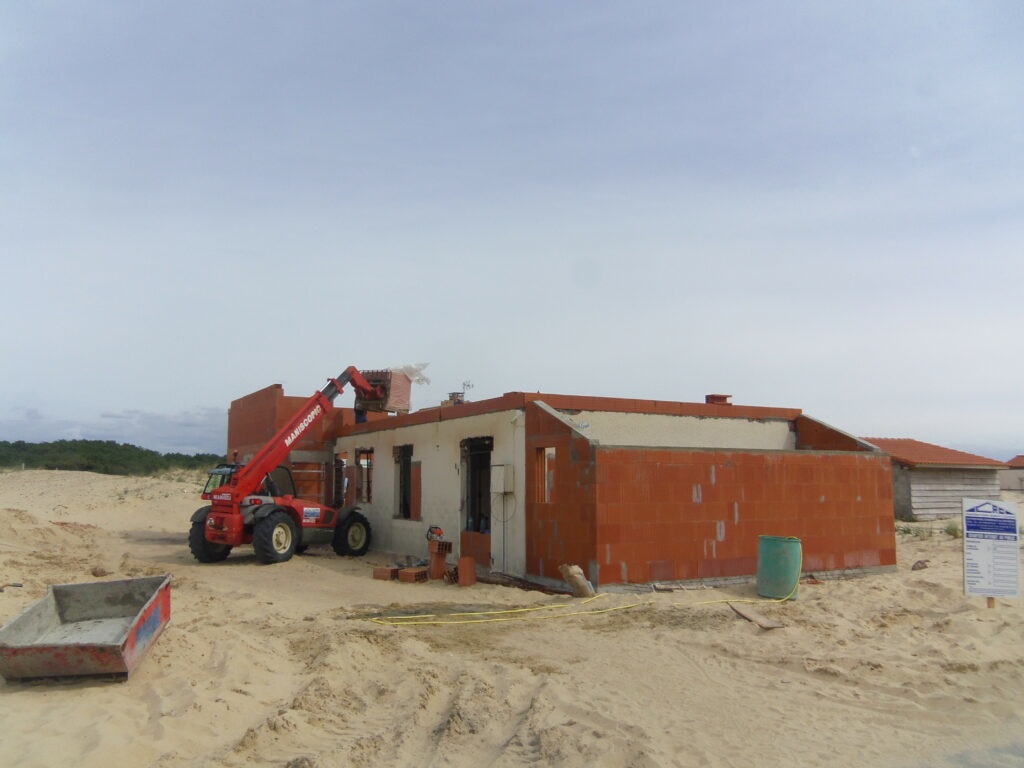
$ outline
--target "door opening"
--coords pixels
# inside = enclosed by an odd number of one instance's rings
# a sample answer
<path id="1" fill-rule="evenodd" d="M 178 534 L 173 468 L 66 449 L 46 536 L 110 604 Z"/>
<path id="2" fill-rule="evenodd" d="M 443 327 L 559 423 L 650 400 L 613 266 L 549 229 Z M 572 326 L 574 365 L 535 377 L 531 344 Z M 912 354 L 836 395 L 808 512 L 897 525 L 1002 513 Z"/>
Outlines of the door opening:
<path id="1" fill-rule="evenodd" d="M 462 449 L 463 466 L 465 470 L 465 523 L 464 530 L 479 533 L 491 533 L 491 499 L 490 478 L 491 456 L 493 445 L 493 437 L 477 437 L 464 440 L 461 445 Z"/>

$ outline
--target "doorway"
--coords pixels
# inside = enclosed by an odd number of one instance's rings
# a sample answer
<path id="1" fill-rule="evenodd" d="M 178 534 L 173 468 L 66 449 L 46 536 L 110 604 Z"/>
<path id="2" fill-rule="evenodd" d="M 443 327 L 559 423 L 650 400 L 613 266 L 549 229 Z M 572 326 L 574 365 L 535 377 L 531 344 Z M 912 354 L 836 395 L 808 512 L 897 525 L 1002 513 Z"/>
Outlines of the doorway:
<path id="1" fill-rule="evenodd" d="M 465 556 L 472 556 L 478 565 L 489 570 L 491 561 L 491 457 L 493 446 L 493 437 L 475 437 L 463 440 L 461 444 L 464 490 L 463 508 L 465 513 L 460 540 L 460 555 Z"/>
<path id="2" fill-rule="evenodd" d="M 489 534 L 491 529 L 491 499 L 490 478 L 491 456 L 493 445 L 493 437 L 474 437 L 462 441 L 462 460 L 465 471 L 465 508 L 466 512 L 464 530 L 472 532 Z"/>

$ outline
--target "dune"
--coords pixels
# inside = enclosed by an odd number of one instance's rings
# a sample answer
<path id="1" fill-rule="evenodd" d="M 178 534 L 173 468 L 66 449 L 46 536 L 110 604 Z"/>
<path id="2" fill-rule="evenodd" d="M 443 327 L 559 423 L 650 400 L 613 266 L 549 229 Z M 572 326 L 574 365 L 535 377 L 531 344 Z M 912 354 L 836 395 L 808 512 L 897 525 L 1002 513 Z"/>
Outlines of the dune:
<path id="1" fill-rule="evenodd" d="M 754 586 L 606 595 L 588 606 L 605 612 L 555 617 L 580 607 L 580 600 L 494 585 L 404 584 L 372 580 L 371 569 L 393 559 L 384 552 L 349 560 L 317 547 L 285 564 L 263 566 L 241 549 L 222 564 L 197 565 L 186 543 L 189 515 L 199 504 L 197 478 L 123 478 L 75 472 L 0 472 L 0 581 L 24 584 L 0 593 L 0 624 L 45 594 L 48 585 L 171 573 L 172 622 L 128 681 L 78 680 L 0 683 L 0 763 L 4 766 L 289 766 L 602 766 L 963 766 L 983 754 L 986 765 L 1020 765 L 1024 759 L 1024 613 L 1018 601 L 1000 599 L 994 609 L 963 595 L 960 541 L 937 531 L 899 535 L 897 573 L 802 584 L 797 601 L 750 606 L 784 627 L 767 631 L 733 613 L 724 600 L 756 598 Z M 553 606 L 550 610 L 500 615 L 530 619 L 473 624 L 392 626 L 371 622 L 374 617 Z"/>

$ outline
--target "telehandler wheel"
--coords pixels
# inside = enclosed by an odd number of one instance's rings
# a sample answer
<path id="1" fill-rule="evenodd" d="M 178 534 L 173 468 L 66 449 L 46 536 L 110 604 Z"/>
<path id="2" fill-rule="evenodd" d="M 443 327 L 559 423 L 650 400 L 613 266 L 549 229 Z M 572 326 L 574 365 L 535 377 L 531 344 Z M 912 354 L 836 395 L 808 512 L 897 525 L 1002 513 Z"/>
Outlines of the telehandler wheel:
<path id="1" fill-rule="evenodd" d="M 205 537 L 205 517 L 200 521 L 192 522 L 189 534 L 189 544 L 190 550 L 195 559 L 201 563 L 210 563 L 224 561 L 231 552 L 232 546 L 207 541 Z"/>
<path id="2" fill-rule="evenodd" d="M 255 524 L 253 532 L 253 548 L 257 559 L 264 563 L 277 563 L 289 560 L 295 552 L 298 539 L 298 531 L 294 522 L 284 511 L 275 511 Z"/>
<path id="3" fill-rule="evenodd" d="M 344 520 L 340 521 L 335 530 L 332 542 L 332 547 L 339 556 L 363 556 L 370 546 L 371 534 L 369 522 L 363 515 L 357 512 L 351 512 Z"/>

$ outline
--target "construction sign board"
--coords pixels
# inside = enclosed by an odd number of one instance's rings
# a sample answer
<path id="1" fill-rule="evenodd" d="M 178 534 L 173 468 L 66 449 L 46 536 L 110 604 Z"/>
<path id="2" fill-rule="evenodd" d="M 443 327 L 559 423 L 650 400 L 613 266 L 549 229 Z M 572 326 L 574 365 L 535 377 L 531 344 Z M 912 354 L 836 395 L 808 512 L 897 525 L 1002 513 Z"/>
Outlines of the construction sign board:
<path id="1" fill-rule="evenodd" d="M 963 518 L 964 588 L 967 595 L 990 597 L 1019 598 L 1019 571 L 1020 551 L 1018 506 L 1014 502 L 983 500 L 963 498 L 962 502 Z"/>

